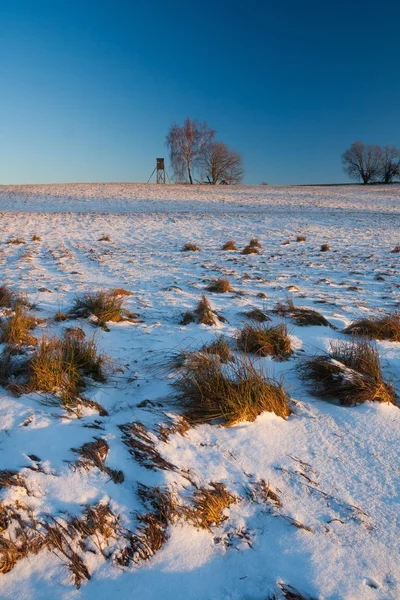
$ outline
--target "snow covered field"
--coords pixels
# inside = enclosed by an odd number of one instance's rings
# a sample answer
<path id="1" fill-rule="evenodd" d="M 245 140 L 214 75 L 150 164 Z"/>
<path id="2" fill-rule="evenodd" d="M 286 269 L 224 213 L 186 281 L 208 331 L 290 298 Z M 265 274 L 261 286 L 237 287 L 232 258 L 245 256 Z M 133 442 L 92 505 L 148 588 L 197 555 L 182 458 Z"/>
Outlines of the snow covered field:
<path id="1" fill-rule="evenodd" d="M 256 600 L 310 598 L 325 600 L 394 600 L 400 598 L 400 486 L 399 453 L 400 412 L 397 406 L 370 402 L 349 407 L 317 398 L 296 367 L 304 359 L 328 348 L 332 339 L 349 340 L 342 330 L 357 318 L 400 310 L 400 252 L 391 252 L 400 242 L 400 187 L 236 187 L 161 186 L 137 184 L 68 184 L 62 185 L 0 186 L 0 284 L 27 295 L 35 307 L 30 313 L 41 320 L 32 333 L 36 337 L 62 335 L 67 327 L 80 327 L 108 357 L 106 383 L 89 381 L 84 396 L 102 405 L 107 415 L 86 406 L 78 417 L 52 396 L 31 392 L 17 396 L 0 387 L 0 473 L 8 469 L 18 475 L 0 490 L 0 573 L 0 599 L 126 600 L 130 598 L 177 600 Z M 185 432 L 161 436 L 158 425 L 172 423 L 182 412 L 171 385 L 176 376 L 162 367 L 174 351 L 198 348 L 222 333 L 232 341 L 250 308 L 259 308 L 276 323 L 286 322 L 294 351 L 289 360 L 255 359 L 271 377 L 283 376 L 292 412 L 286 420 L 266 411 L 253 422 L 241 422 L 229 428 L 214 422 L 192 426 Z M 108 541 L 92 535 L 67 537 L 70 544 L 88 570 L 77 590 L 68 557 L 45 546 L 4 568 L 5 540 L 19 540 L 18 522 L 8 520 L 3 507 L 13 507 L 23 518 L 65 525 L 93 505 L 109 506 L 118 524 L 114 531 L 136 532 L 139 515 L 147 512 L 138 493 L 138 483 L 170 490 L 182 504 L 189 504 L 195 490 L 221 482 L 234 498 L 219 525 L 203 528 L 182 517 L 169 522 L 161 548 L 148 560 L 132 560 L 125 567 L 118 558 L 127 545 L 127 536 L 110 534 Z M 56 312 L 68 313 L 77 294 L 116 288 L 130 290 L 124 306 L 138 315 L 136 322 L 107 323 L 107 332 L 86 318 L 55 322 Z M 128 450 L 120 425 L 142 422 L 154 453 L 173 467 L 150 469 Z M 272 310 L 290 294 L 296 306 L 317 309 L 334 327 L 298 326 L 289 318 L 278 317 Z M 377 341 L 383 374 L 400 396 L 400 342 Z M 103 468 L 78 466 L 76 449 L 103 438 L 109 447 L 104 460 L 105 467 L 124 473 L 116 482 Z M 181 325 L 182 313 L 195 307 L 205 291 L 214 310 L 226 319 L 213 327 L 194 323 Z M 204 290 L 212 278 L 228 278 L 234 291 L 219 294 Z M 254 237 L 262 244 L 259 254 L 242 255 L 240 251 Z M 258 491 L 263 479 L 280 501 L 262 500 Z M 239 250 L 223 252 L 221 246 L 232 238 Z M 199 252 L 181 252 L 187 241 L 199 245 Z M 290 596 L 286 585 L 295 588 L 303 596 Z M 329 243 L 330 251 L 320 252 L 322 243 Z M 9 311 L 0 308 L 4 321 Z M 296 243 L 298 234 L 307 239 Z"/>

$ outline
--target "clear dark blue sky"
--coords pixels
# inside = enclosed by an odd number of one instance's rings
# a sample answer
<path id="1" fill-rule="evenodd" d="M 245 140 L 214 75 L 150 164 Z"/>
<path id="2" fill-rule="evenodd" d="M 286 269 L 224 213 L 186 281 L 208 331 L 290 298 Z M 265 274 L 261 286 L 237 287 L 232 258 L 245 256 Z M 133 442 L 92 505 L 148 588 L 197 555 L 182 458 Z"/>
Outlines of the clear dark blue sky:
<path id="1" fill-rule="evenodd" d="M 97 0 L 0 0 L 0 183 L 99 181 L 144 181 L 150 175 L 156 156 L 166 156 L 165 136 L 172 121 L 182 122 L 186 116 L 205 120 L 218 131 L 218 137 L 244 154 L 247 183 L 309 183 L 346 181 L 341 169 L 340 154 L 357 138 L 369 143 L 400 145 L 400 0 L 367 1 L 351 0 L 240 0 L 173 1 Z"/>

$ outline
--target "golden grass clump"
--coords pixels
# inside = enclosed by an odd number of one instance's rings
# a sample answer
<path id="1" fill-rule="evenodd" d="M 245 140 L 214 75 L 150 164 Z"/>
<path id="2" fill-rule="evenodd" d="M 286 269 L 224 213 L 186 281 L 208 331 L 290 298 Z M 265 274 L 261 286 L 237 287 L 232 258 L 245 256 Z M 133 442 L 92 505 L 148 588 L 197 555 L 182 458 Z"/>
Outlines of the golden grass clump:
<path id="1" fill-rule="evenodd" d="M 355 321 L 345 328 L 343 332 L 363 336 L 371 339 L 388 340 L 395 342 L 400 342 L 400 313 L 394 313 L 392 314 L 387 314 L 375 317 L 365 318 Z"/>
<path id="2" fill-rule="evenodd" d="M 265 313 L 259 309 L 255 307 L 243 312 L 242 314 L 252 321 L 261 322 L 259 323 L 264 322 L 272 320 Z"/>
<path id="3" fill-rule="evenodd" d="M 31 241 L 35 241 L 37 242 L 41 241 L 41 240 L 40 236 L 39 236 L 35 234 L 33 236 L 32 234 Z"/>
<path id="4" fill-rule="evenodd" d="M 323 398 L 337 399 L 342 405 L 349 406 L 368 401 L 385 402 L 395 404 L 395 392 L 393 386 L 384 382 L 382 375 L 378 351 L 374 344 L 365 339 L 354 339 L 350 342 L 339 340 L 332 342 L 329 352 L 309 359 L 300 367 L 304 376 L 311 379 L 315 385 L 315 392 Z"/>
<path id="5" fill-rule="evenodd" d="M 330 247 L 328 243 L 323 243 L 320 248 L 321 253 L 322 252 L 325 252 L 330 250 Z"/>
<path id="6" fill-rule="evenodd" d="M 254 254 L 259 254 L 259 249 L 255 246 L 253 246 L 249 244 L 250 245 L 245 246 L 241 253 L 241 254 L 245 255 Z"/>
<path id="7" fill-rule="evenodd" d="M 105 461 L 109 451 L 108 443 L 103 438 L 95 438 L 95 440 L 84 444 L 79 448 L 72 448 L 73 452 L 79 455 L 79 459 L 75 463 L 75 468 L 81 468 L 85 470 L 89 470 L 94 467 L 107 474 L 116 483 L 122 483 L 124 480 L 124 476 L 122 471 L 112 469 L 105 465 Z"/>
<path id="8" fill-rule="evenodd" d="M 16 294 L 7 286 L 6 285 L 2 285 L 1 287 L 0 285 L 0 307 L 5 308 L 11 308 L 13 305 L 16 299 Z"/>
<path id="9" fill-rule="evenodd" d="M 35 391 L 47 393 L 59 393 L 63 403 L 67 405 L 75 400 L 86 386 L 86 378 L 89 377 L 95 381 L 102 382 L 106 380 L 104 369 L 105 359 L 104 355 L 98 354 L 97 347 L 94 340 L 85 341 L 74 336 L 68 336 L 64 339 L 55 337 L 50 339 L 44 338 L 40 340 L 37 348 L 29 360 L 28 373 L 28 381 L 22 391 Z"/>
<path id="10" fill-rule="evenodd" d="M 183 314 L 181 322 L 182 325 L 186 325 L 190 323 L 195 322 L 206 325 L 213 326 L 217 324 L 217 318 L 221 318 L 221 316 L 216 314 L 212 309 L 207 297 L 203 293 L 202 297 L 197 306 L 193 311 L 187 311 Z"/>
<path id="11" fill-rule="evenodd" d="M 209 284 L 206 289 L 209 291 L 217 293 L 226 293 L 232 291 L 232 288 L 229 279 L 219 278 L 217 279 L 213 279 Z"/>
<path id="12" fill-rule="evenodd" d="M 110 242 L 111 240 L 109 236 L 105 234 L 104 234 L 97 240 L 99 241 Z"/>
<path id="13" fill-rule="evenodd" d="M 221 250 L 226 251 L 233 251 L 237 250 L 236 244 L 234 240 L 229 240 L 225 243 L 224 243 L 221 249 Z"/>
<path id="14" fill-rule="evenodd" d="M 207 487 L 201 487 L 195 490 L 193 497 L 193 506 L 184 511 L 186 517 L 194 523 L 198 527 L 210 530 L 212 526 L 220 526 L 222 522 L 228 518 L 224 513 L 229 506 L 237 501 L 237 497 L 229 493 L 224 484 L 219 482 L 213 482 Z"/>
<path id="15" fill-rule="evenodd" d="M 249 243 L 248 246 L 255 248 L 261 248 L 262 246 L 258 239 L 256 238 L 252 238 Z"/>
<path id="16" fill-rule="evenodd" d="M 247 358 L 236 359 L 228 365 L 224 365 L 218 355 L 205 355 L 201 353 L 194 354 L 178 371 L 174 386 L 177 391 L 177 399 L 186 409 L 186 416 L 190 422 L 207 422 L 211 420 L 220 419 L 229 426 L 242 421 L 252 421 L 261 413 L 265 411 L 273 412 L 279 416 L 286 418 L 289 414 L 286 393 L 282 384 L 267 378 L 262 370 L 256 367 L 252 361 Z"/>
<path id="17" fill-rule="evenodd" d="M 216 355 L 220 358 L 221 362 L 225 364 L 233 360 L 233 356 L 231 352 L 228 339 L 224 335 L 219 335 L 211 342 L 202 346 L 200 352 L 207 354 Z"/>
<path id="18" fill-rule="evenodd" d="M 276 305 L 274 312 L 280 316 L 289 317 L 299 326 L 327 326 L 335 330 L 335 328 L 326 318 L 317 311 L 309 308 L 301 307 L 296 307 L 292 299 L 288 298 L 285 302 L 281 302 Z"/>
<path id="19" fill-rule="evenodd" d="M 244 352 L 252 353 L 261 356 L 266 356 L 270 355 L 280 359 L 287 359 L 292 353 L 291 342 L 287 332 L 287 328 L 286 324 L 270 325 L 255 323 L 245 324 L 238 334 L 237 339 L 237 347 Z"/>
<path id="20" fill-rule="evenodd" d="M 302 235 L 298 235 L 296 238 L 296 242 L 305 242 L 306 240 L 306 236 Z"/>
<path id="21" fill-rule="evenodd" d="M 132 292 L 123 288 L 116 288 L 112 290 L 112 294 L 115 296 L 132 296 L 133 294 Z"/>
<path id="22" fill-rule="evenodd" d="M 181 250 L 184 252 L 196 252 L 201 251 L 200 247 L 193 243 L 185 243 Z"/>
<path id="23" fill-rule="evenodd" d="M 123 308 L 126 299 L 124 295 L 117 295 L 112 292 L 99 291 L 97 292 L 89 292 L 80 297 L 76 297 L 70 313 L 71 317 L 82 317 L 86 318 L 92 316 L 96 317 L 98 325 L 106 329 L 106 322 L 120 322 L 126 320 L 133 320 L 137 315 L 131 313 Z"/>
<path id="24" fill-rule="evenodd" d="M 18 245 L 25 244 L 25 241 L 22 240 L 18 238 L 14 238 L 10 239 L 5 243 L 10 244 Z"/>
<path id="25" fill-rule="evenodd" d="M 400 253 L 400 244 L 398 245 L 396 245 L 391 252 L 394 253 Z"/>
<path id="26" fill-rule="evenodd" d="M 37 342 L 36 338 L 29 333 L 37 325 L 37 321 L 33 316 L 29 315 L 23 305 L 19 303 L 15 303 L 14 312 L 0 323 L 0 342 L 8 344 L 12 346 L 29 345 L 35 345 Z"/>

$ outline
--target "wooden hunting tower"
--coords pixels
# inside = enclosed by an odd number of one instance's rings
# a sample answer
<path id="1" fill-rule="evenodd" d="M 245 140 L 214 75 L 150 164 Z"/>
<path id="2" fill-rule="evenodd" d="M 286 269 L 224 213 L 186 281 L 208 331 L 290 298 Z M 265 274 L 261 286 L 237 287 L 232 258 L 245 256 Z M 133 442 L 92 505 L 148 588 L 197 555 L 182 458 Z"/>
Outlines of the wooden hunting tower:
<path id="1" fill-rule="evenodd" d="M 164 158 L 157 158 L 156 161 L 156 168 L 157 172 L 156 179 L 156 184 L 161 183 L 165 184 L 166 182 L 166 175 L 165 171 Z"/>

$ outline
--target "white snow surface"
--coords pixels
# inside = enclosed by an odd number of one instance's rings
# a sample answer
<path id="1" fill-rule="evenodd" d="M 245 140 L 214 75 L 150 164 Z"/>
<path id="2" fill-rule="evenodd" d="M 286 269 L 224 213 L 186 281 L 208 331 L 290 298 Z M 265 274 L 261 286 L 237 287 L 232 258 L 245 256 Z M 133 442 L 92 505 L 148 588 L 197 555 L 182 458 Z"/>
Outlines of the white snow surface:
<path id="1" fill-rule="evenodd" d="M 400 186 L 277 187 L 267 186 L 163 186 L 122 183 L 0 186 L 0 283 L 27 294 L 42 322 L 34 332 L 35 336 L 61 334 L 66 326 L 80 326 L 110 358 L 108 382 L 90 384 L 85 395 L 100 403 L 109 413 L 105 418 L 90 410 L 78 419 L 59 407 L 45 405 L 37 393 L 17 397 L 0 387 L 0 470 L 15 469 L 25 478 L 29 492 L 17 486 L 0 490 L 0 503 L 24 502 L 38 515 L 81 514 L 85 505 L 109 501 L 125 526 L 135 529 L 135 511 L 144 512 L 137 495 L 137 484 L 168 486 L 184 497 L 188 487 L 187 472 L 199 486 L 221 481 L 240 500 L 226 510 L 226 521 L 207 532 L 180 520 L 169 527 L 167 543 L 148 561 L 124 569 L 98 553 L 82 553 L 92 577 L 77 590 L 63 561 L 46 550 L 29 556 L 0 578 L 1 600 L 125 600 L 132 598 L 175 600 L 268 600 L 281 580 L 307 596 L 324 600 L 395 600 L 400 598 L 399 508 L 400 502 L 399 440 L 400 414 L 398 406 L 370 403 L 348 408 L 316 398 L 295 367 L 305 357 L 326 349 L 333 338 L 349 339 L 341 330 L 357 317 L 400 310 L 400 254 L 391 252 L 400 242 Z M 271 309 L 290 293 L 296 305 L 318 309 L 335 327 L 299 327 L 286 319 L 296 352 L 288 361 L 257 359 L 273 377 L 284 377 L 293 412 L 286 420 L 269 413 L 228 428 L 214 423 L 199 425 L 155 445 L 163 457 L 177 467 L 175 471 L 148 470 L 134 460 L 123 443 L 118 425 L 139 420 L 151 430 L 182 410 L 173 399 L 172 377 L 159 367 L 174 351 L 211 341 L 217 332 L 233 338 L 245 319 L 242 311 L 257 306 L 277 321 Z M 96 328 L 87 320 L 57 323 L 52 319 L 57 311 L 68 311 L 77 293 L 118 287 L 131 290 L 125 307 L 140 315 L 140 323 L 109 323 L 109 332 Z M 110 447 L 106 465 L 124 471 L 124 483 L 114 483 L 96 468 L 86 471 L 70 467 L 76 457 L 71 450 L 97 437 L 105 437 Z M 224 294 L 206 293 L 213 307 L 227 319 L 216 327 L 180 324 L 181 313 L 195 307 L 211 278 L 228 277 L 235 291 Z M 378 341 L 384 375 L 400 396 L 400 343 Z M 248 490 L 262 478 L 279 494 L 283 507 L 275 512 L 249 499 Z M 222 244 L 232 238 L 240 249 L 256 236 L 262 244 L 259 256 L 220 251 Z M 185 242 L 197 243 L 201 252 L 181 252 Z M 28 455 L 40 457 L 42 470 L 36 470 Z M 328 241 L 331 251 L 320 253 L 320 245 Z M 307 236 L 306 242 L 295 243 L 299 234 Z M 6 244 L 17 237 L 25 244 Z M 109 242 L 98 241 L 103 234 L 111 237 Z"/>

